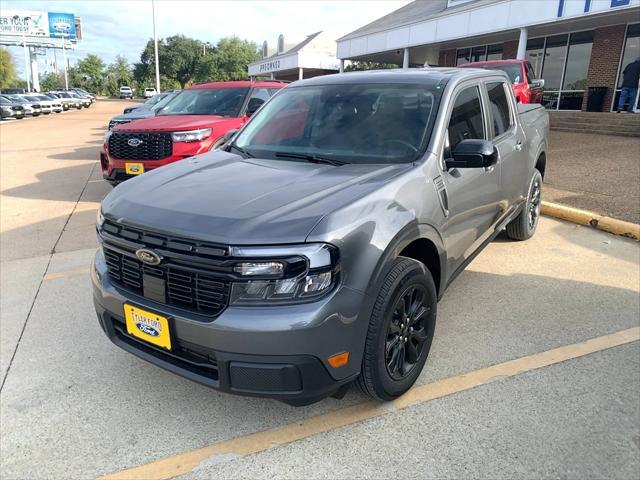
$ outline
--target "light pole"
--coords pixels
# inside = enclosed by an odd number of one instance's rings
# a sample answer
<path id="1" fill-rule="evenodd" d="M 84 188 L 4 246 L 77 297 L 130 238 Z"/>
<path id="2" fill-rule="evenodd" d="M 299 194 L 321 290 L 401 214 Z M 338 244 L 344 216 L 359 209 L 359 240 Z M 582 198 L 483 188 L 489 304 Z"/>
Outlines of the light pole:
<path id="1" fill-rule="evenodd" d="M 68 74 L 67 65 L 66 50 L 65 43 L 66 45 L 66 40 L 64 36 L 62 38 L 63 62 L 64 66 L 64 74 L 65 90 L 68 90 Z"/>
<path id="2" fill-rule="evenodd" d="M 152 6 L 153 29 L 155 52 L 155 64 L 156 86 L 156 90 L 157 94 L 161 94 L 160 83 L 159 64 L 158 45 L 158 41 L 156 31 L 155 13 L 155 9 L 154 0 L 151 0 Z"/>
<path id="3" fill-rule="evenodd" d="M 27 85 L 27 91 L 30 91 L 31 89 L 29 69 L 29 63 L 25 32 L 23 27 L 22 34 L 23 45 L 24 57 L 24 68 Z M 27 16 L 23 17 L 25 25 L 32 17 Z M 16 21 L 20 19 L 20 15 L 14 15 L 13 18 Z"/>

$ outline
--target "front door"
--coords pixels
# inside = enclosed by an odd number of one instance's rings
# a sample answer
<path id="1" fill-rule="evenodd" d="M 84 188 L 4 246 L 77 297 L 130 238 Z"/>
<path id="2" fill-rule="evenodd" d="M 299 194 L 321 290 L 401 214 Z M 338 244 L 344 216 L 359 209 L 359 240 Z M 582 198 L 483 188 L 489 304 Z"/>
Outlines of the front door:
<path id="1" fill-rule="evenodd" d="M 450 267 L 449 274 L 453 273 L 491 233 L 499 215 L 500 189 L 500 161 L 489 168 L 458 168 L 442 171 L 441 196 L 444 200 L 447 218 L 442 230 Z M 486 109 L 484 109 L 480 87 L 476 85 L 464 87 L 456 93 L 448 125 L 448 145 L 444 147 L 443 160 L 448 157 L 460 141 L 467 139 L 489 139 Z"/>

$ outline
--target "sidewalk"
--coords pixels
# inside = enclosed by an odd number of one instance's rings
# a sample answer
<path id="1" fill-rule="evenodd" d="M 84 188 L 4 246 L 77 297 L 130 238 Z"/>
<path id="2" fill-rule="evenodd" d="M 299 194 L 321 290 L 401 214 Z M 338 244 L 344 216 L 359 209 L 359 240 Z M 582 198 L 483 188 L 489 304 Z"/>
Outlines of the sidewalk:
<path id="1" fill-rule="evenodd" d="M 550 149 L 545 176 L 544 200 L 563 204 L 635 223 L 640 223 L 640 138 L 634 138 L 555 131 L 550 132 Z"/>

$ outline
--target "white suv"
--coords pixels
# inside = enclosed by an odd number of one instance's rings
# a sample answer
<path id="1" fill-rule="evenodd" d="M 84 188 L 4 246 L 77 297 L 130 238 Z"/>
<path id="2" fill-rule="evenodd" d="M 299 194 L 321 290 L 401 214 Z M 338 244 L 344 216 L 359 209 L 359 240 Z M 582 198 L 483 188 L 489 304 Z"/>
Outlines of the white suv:
<path id="1" fill-rule="evenodd" d="M 144 91 L 144 96 L 145 98 L 149 98 L 155 96 L 156 94 L 157 93 L 155 88 L 145 88 Z"/>
<path id="2" fill-rule="evenodd" d="M 121 99 L 126 98 L 133 98 L 133 92 L 130 86 L 121 86 L 119 92 L 119 96 Z"/>

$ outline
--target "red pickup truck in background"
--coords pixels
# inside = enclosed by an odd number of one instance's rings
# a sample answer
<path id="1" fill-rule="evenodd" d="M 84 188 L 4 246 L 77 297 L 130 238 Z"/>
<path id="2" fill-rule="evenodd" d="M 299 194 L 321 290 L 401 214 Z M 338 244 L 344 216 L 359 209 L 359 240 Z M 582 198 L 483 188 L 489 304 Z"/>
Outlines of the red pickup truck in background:
<path id="1" fill-rule="evenodd" d="M 134 176 L 170 163 L 208 151 L 222 143 L 224 135 L 229 131 L 240 128 L 261 105 L 287 83 L 277 81 L 231 81 L 202 84 L 184 90 L 175 97 L 153 117 L 135 121 L 115 127 L 105 135 L 105 140 L 100 156 L 103 178 L 114 185 Z"/>
<path id="2" fill-rule="evenodd" d="M 493 70 L 503 70 L 509 77 L 513 86 L 514 94 L 518 102 L 523 104 L 536 103 L 541 104 L 543 99 L 544 88 L 544 80 L 539 79 L 535 79 L 535 73 L 529 61 L 513 59 L 514 60 L 499 60 L 467 63 L 459 66 L 462 68 L 481 68 Z"/>

